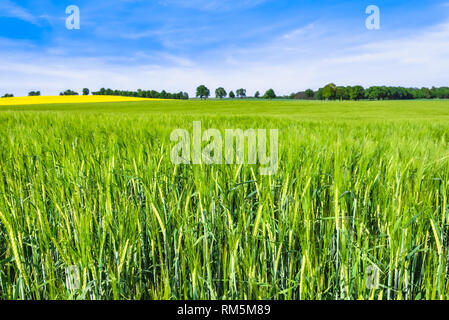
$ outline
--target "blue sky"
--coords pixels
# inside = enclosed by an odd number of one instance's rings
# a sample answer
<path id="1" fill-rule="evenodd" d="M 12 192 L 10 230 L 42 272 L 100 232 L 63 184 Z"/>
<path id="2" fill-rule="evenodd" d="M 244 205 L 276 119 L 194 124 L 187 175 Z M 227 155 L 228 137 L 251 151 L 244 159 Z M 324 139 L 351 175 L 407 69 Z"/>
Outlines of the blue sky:
<path id="1" fill-rule="evenodd" d="M 31 90 L 41 90 L 43 94 L 52 95 L 69 88 L 78 90 L 86 86 L 94 90 L 105 87 L 135 90 L 139 88 L 175 91 L 187 91 L 192 95 L 197 84 L 205 84 L 213 90 L 220 85 L 228 89 L 247 88 L 249 94 L 274 88 L 278 94 L 287 94 L 309 88 L 315 89 L 329 82 L 345 85 L 361 84 L 365 86 L 373 85 L 434 86 L 449 85 L 449 1 L 381 0 L 363 1 L 261 0 L 153 0 L 69 0 L 0 0 L 0 94 L 9 93 L 24 95 Z M 66 8 L 69 4 L 79 6 L 81 14 L 81 30 L 66 30 Z M 381 30 L 368 30 L 365 26 L 366 15 L 365 10 L 368 5 L 376 5 L 380 8 Z"/>

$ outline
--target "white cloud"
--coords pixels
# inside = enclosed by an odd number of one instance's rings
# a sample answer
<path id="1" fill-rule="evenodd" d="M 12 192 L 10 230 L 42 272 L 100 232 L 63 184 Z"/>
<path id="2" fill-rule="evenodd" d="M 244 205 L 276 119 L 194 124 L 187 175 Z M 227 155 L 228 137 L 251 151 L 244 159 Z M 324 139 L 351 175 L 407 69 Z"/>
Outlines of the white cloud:
<path id="1" fill-rule="evenodd" d="M 306 26 L 289 32 L 289 33 L 283 35 L 282 38 L 285 39 L 294 39 L 307 33 L 308 32 L 309 32 L 314 28 L 314 24 L 310 24 Z"/>
<path id="2" fill-rule="evenodd" d="M 38 25 L 38 19 L 32 14 L 27 10 L 19 6 L 13 2 L 9 0 L 1 0 L 0 5 L 0 16 L 6 17 L 10 17 L 19 19 L 33 24 Z"/>
<path id="3" fill-rule="evenodd" d="M 95 90 L 104 87 L 135 90 L 139 88 L 175 91 L 188 91 L 191 95 L 198 84 L 207 84 L 212 90 L 221 85 L 229 90 L 244 86 L 250 95 L 257 90 L 262 91 L 272 87 L 281 95 L 309 88 L 317 88 L 331 82 L 343 85 L 365 85 L 439 86 L 448 85 L 449 63 L 449 22 L 426 29 L 413 35 L 409 35 L 377 41 L 360 38 L 360 34 L 344 41 L 339 37 L 324 35 L 326 31 L 317 25 L 303 29 L 296 29 L 270 43 L 246 48 L 226 48 L 193 57 L 165 53 L 138 52 L 132 57 L 77 58 L 52 55 L 45 57 L 33 52 L 18 54 L 6 53 L 1 55 L 0 71 L 3 75 L 0 80 L 0 88 L 18 95 L 25 94 L 30 90 L 40 90 L 46 94 L 57 94 L 61 91 L 69 88 L 79 90 L 85 86 Z"/>

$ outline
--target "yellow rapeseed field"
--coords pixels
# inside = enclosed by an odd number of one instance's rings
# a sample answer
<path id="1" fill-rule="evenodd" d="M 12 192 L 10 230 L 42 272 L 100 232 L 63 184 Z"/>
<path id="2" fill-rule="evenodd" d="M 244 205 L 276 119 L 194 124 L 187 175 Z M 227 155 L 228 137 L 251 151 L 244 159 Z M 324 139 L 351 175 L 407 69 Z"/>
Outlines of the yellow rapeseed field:
<path id="1" fill-rule="evenodd" d="M 82 103 L 109 102 L 117 102 L 140 101 L 160 101 L 164 99 L 135 98 L 137 97 L 112 96 L 96 95 L 91 95 L 87 96 L 39 96 L 23 97 L 1 98 L 0 101 L 0 106 L 22 105 L 45 104 L 54 104 L 77 103 Z"/>

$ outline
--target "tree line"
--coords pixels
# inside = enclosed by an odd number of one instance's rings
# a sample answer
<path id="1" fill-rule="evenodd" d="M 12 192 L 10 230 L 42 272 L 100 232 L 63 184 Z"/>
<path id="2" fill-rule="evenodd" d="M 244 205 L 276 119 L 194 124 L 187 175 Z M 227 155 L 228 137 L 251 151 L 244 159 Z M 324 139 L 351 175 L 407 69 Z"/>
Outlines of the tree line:
<path id="1" fill-rule="evenodd" d="M 218 99 L 222 99 L 228 96 L 232 99 L 236 98 L 247 98 L 247 90 L 243 88 L 238 89 L 234 91 L 230 91 L 228 95 L 227 91 L 222 87 L 220 87 L 215 90 L 215 97 Z M 199 85 L 196 90 L 196 97 L 202 99 L 206 99 L 210 97 L 211 93 L 209 89 L 204 85 Z M 268 89 L 262 97 L 262 98 L 267 99 L 274 99 L 277 97 L 275 91 L 272 89 Z M 260 98 L 261 96 L 259 91 L 257 91 L 254 96 L 254 98 Z"/>
<path id="2" fill-rule="evenodd" d="M 338 86 L 332 83 L 320 89 L 312 95 L 310 89 L 303 94 L 309 99 L 313 98 L 319 100 L 360 100 L 364 99 L 373 100 L 399 100 L 422 99 L 449 99 L 449 87 L 415 88 L 411 88 L 387 86 L 373 86 L 366 89 L 361 86 Z M 295 97 L 299 97 L 301 93 L 295 95 Z"/>
<path id="3" fill-rule="evenodd" d="M 41 94 L 41 92 L 39 91 L 30 91 L 28 94 L 28 96 L 40 96 Z M 14 94 L 8 93 L 7 93 L 0 98 L 10 98 L 14 97 Z"/>
<path id="4" fill-rule="evenodd" d="M 143 90 L 139 89 L 136 91 L 129 91 L 115 90 L 102 88 L 96 92 L 92 92 L 93 95 L 102 95 L 123 96 L 134 97 L 147 98 L 170 99 L 179 99 L 186 100 L 190 98 L 187 92 L 171 93 L 167 92 L 163 90 L 159 92 L 155 90 Z"/>
<path id="5" fill-rule="evenodd" d="M 284 99 L 323 100 L 400 100 L 423 99 L 449 99 L 449 87 L 415 88 L 411 88 L 388 86 L 373 86 L 365 89 L 364 87 L 359 85 L 353 86 L 338 86 L 332 83 L 316 91 L 309 89 L 297 93 L 293 93 L 287 96 L 277 96 L 273 89 L 268 89 L 262 97 L 258 90 L 253 97 L 258 98 L 273 99 L 277 98 Z M 228 97 L 232 99 L 238 97 L 243 98 L 247 98 L 247 89 L 240 89 L 227 93 L 223 87 L 220 87 L 215 90 L 215 98 L 220 99 Z M 211 95 L 210 91 L 206 86 L 202 85 L 197 88 L 196 97 L 202 99 L 208 99 Z"/>
<path id="6" fill-rule="evenodd" d="M 365 89 L 364 87 L 359 85 L 353 86 L 337 86 L 333 82 L 315 91 L 310 89 L 285 96 L 277 96 L 273 89 L 268 90 L 262 95 L 258 90 L 251 98 L 277 99 L 330 100 L 388 100 L 433 99 L 449 99 L 449 87 L 415 88 L 410 88 L 390 86 L 373 86 Z M 155 90 L 141 90 L 133 91 L 115 90 L 102 88 L 96 92 L 92 92 L 92 95 L 105 95 L 167 99 L 180 99 L 187 100 L 189 97 L 188 92 L 170 93 L 163 90 L 159 92 Z M 231 98 L 248 98 L 247 90 L 243 88 L 227 92 L 225 88 L 221 87 L 214 90 L 216 99 Z M 204 85 L 199 85 L 196 90 L 196 97 L 202 99 L 208 99 L 211 95 L 211 90 Z M 68 95 L 79 95 L 79 93 L 70 89 L 60 93 L 61 96 Z M 41 91 L 32 91 L 27 94 L 30 96 L 41 96 Z M 88 88 L 84 88 L 81 93 L 88 96 L 91 92 Z M 14 94 L 6 93 L 2 98 L 14 97 Z"/>
<path id="7" fill-rule="evenodd" d="M 415 88 L 411 88 L 388 86 L 373 86 L 365 89 L 364 87 L 359 85 L 353 86 L 338 86 L 332 83 L 316 91 L 309 89 L 297 93 L 293 93 L 287 96 L 277 96 L 272 88 L 268 90 L 262 97 L 258 90 L 253 97 L 255 98 L 276 99 L 274 98 L 289 99 L 320 100 L 400 100 L 423 99 L 449 99 L 449 87 Z M 228 97 L 232 99 L 238 97 L 243 98 L 247 98 L 247 89 L 240 89 L 227 93 L 223 87 L 220 87 L 215 90 L 215 98 L 220 99 Z M 205 85 L 197 86 L 196 97 L 202 99 L 206 99 L 211 96 L 211 92 Z"/>

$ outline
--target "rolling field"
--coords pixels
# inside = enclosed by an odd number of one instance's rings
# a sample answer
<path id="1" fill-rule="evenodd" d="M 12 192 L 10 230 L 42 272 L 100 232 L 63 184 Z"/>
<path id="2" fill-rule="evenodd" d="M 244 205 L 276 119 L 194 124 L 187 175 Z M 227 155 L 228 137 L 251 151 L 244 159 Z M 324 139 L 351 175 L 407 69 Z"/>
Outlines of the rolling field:
<path id="1" fill-rule="evenodd" d="M 172 100 L 26 105 L 0 105 L 0 299 L 449 299 L 449 101 L 332 102 L 259 100 L 189 101 Z M 204 129 L 279 129 L 279 169 L 274 176 L 260 176 L 257 165 L 173 165 L 170 158 L 172 130 L 182 128 L 192 132 L 192 121 L 201 121 Z"/>

